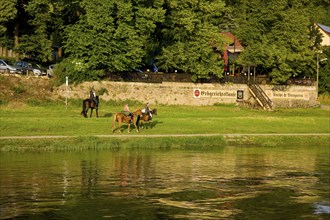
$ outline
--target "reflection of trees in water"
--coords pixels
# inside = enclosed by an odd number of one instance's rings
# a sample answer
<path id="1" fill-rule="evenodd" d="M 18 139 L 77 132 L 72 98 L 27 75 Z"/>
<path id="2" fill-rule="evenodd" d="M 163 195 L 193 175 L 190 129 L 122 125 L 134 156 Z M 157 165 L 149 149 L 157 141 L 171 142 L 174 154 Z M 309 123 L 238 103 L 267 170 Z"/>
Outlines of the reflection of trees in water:
<path id="1" fill-rule="evenodd" d="M 84 194 L 86 193 L 88 196 L 93 196 L 93 194 L 97 191 L 93 190 L 94 188 L 97 184 L 99 176 L 98 163 L 98 162 L 96 159 L 95 161 L 89 160 L 82 160 L 81 163 L 81 177 L 82 189 L 81 193 Z"/>
<path id="2" fill-rule="evenodd" d="M 113 163 L 114 175 L 120 178 L 118 179 L 120 187 L 121 186 L 125 186 L 132 185 L 139 183 L 140 184 L 144 182 L 150 176 L 152 171 L 151 168 L 151 160 L 150 156 L 142 155 L 138 153 L 134 153 L 127 152 L 127 154 L 125 155 L 119 154 L 115 154 L 113 158 L 114 162 Z"/>
<path id="3" fill-rule="evenodd" d="M 174 210 L 179 212 L 187 218 L 191 217 L 191 210 L 198 214 L 225 216 L 231 216 L 242 211 L 248 212 L 255 206 L 267 205 L 266 209 L 273 210 L 271 199 L 276 200 L 291 207 L 297 209 L 299 203 L 308 204 L 318 199 L 317 196 L 325 191 L 329 192 L 329 174 L 328 169 L 329 163 L 328 152 L 321 152 L 308 148 L 294 149 L 284 148 L 268 149 L 253 147 L 228 147 L 222 152 L 196 152 L 171 150 L 167 151 L 129 150 L 120 150 L 116 152 L 88 153 L 79 155 L 73 154 L 67 154 L 65 160 L 62 155 L 50 159 L 49 155 L 42 157 L 35 157 L 26 159 L 27 163 L 19 166 L 10 160 L 1 163 L 1 187 L 5 186 L 1 192 L 1 200 L 6 201 L 1 204 L 1 212 L 6 207 L 6 217 L 12 217 L 45 212 L 55 207 L 64 204 L 66 208 L 73 204 L 79 209 L 82 201 L 89 201 L 97 197 L 109 204 L 127 205 L 125 212 L 129 212 L 129 204 L 148 206 L 151 203 L 162 210 Z M 277 192 L 282 195 L 274 196 Z M 96 199 L 92 203 L 101 201 Z M 5 215 L 1 213 L 0 218 Z"/>
<path id="4" fill-rule="evenodd" d="M 134 152 L 118 152 L 120 153 L 115 152 L 108 155 L 108 159 L 82 160 L 80 165 L 81 173 L 81 185 L 82 189 L 81 194 L 85 196 L 94 196 L 101 191 L 98 189 L 101 187 L 105 188 L 106 193 L 116 193 L 125 191 L 129 187 L 138 185 L 142 185 L 146 182 L 148 182 L 148 178 L 155 172 L 152 168 L 152 161 L 151 156 Z M 98 164 L 100 160 L 103 164 Z"/>
<path id="5" fill-rule="evenodd" d="M 23 155 L 12 155 L 11 161 L 3 163 L 1 168 L 0 183 L 1 188 L 0 219 L 13 218 L 26 215 L 32 213 L 36 216 L 44 212 L 50 212 L 57 206 L 65 204 L 67 199 L 66 196 L 70 180 L 70 175 L 69 166 L 63 158 L 56 163 L 52 160 L 50 160 L 48 154 L 42 155 L 31 154 Z M 2 162 L 9 158 L 1 157 Z"/>

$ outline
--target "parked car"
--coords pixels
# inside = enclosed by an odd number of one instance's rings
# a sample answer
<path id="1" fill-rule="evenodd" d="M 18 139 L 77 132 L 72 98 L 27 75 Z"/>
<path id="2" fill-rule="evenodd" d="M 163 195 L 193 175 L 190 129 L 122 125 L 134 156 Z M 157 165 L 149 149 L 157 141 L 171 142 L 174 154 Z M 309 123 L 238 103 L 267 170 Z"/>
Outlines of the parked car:
<path id="1" fill-rule="evenodd" d="M 10 73 L 18 73 L 17 67 L 16 69 L 15 67 L 10 65 L 4 60 L 0 59 L 0 70 L 1 72 Z"/>
<path id="2" fill-rule="evenodd" d="M 17 68 L 18 72 L 24 75 L 31 74 L 31 73 L 36 76 L 39 76 L 46 75 L 46 73 L 45 71 L 40 65 L 29 62 L 23 61 L 19 61 L 15 62 L 14 66 Z"/>
<path id="3" fill-rule="evenodd" d="M 52 64 L 51 66 L 50 64 L 47 70 L 47 75 L 49 78 L 53 76 L 53 72 L 54 70 L 55 64 Z"/>

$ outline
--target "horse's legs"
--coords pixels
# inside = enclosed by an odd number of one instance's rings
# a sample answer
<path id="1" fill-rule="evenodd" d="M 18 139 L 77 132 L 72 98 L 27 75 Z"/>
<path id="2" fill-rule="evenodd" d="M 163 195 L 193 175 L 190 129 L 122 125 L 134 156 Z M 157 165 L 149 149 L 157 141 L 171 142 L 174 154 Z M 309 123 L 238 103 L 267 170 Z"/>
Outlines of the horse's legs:
<path id="1" fill-rule="evenodd" d="M 87 118 L 86 111 L 86 106 L 84 101 L 83 100 L 82 110 L 81 115 L 82 115 L 86 118 Z"/>
<path id="2" fill-rule="evenodd" d="M 91 108 L 90 117 L 92 117 L 93 108 Z"/>
<path id="3" fill-rule="evenodd" d="M 112 126 L 112 133 L 114 133 L 115 127 L 115 123 L 117 122 L 114 122 Z"/>
<path id="4" fill-rule="evenodd" d="M 118 121 L 118 127 L 120 134 L 122 132 L 121 129 L 121 123 L 122 122 Z"/>
<path id="5" fill-rule="evenodd" d="M 135 122 L 133 119 L 133 123 L 137 132 L 139 132 L 138 125 L 137 126 L 138 121 L 136 120 Z"/>
<path id="6" fill-rule="evenodd" d="M 86 119 L 87 117 L 85 110 L 84 108 L 81 113 L 81 115 L 83 115 Z"/>
<path id="7" fill-rule="evenodd" d="M 128 123 L 128 133 L 130 133 L 130 123 Z"/>
<path id="8" fill-rule="evenodd" d="M 115 114 L 112 126 L 112 132 L 114 133 L 117 120 L 117 116 Z M 119 123 L 119 122 L 118 121 L 118 123 Z"/>

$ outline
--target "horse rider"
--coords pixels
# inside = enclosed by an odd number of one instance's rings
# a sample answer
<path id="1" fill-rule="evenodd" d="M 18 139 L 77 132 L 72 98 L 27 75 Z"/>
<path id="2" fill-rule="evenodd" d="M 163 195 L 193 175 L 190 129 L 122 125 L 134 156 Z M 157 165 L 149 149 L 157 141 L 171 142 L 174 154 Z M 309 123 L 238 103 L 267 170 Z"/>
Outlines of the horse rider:
<path id="1" fill-rule="evenodd" d="M 128 104 L 125 104 L 123 112 L 126 116 L 130 116 L 132 121 L 133 118 L 133 114 L 130 112 Z"/>
<path id="2" fill-rule="evenodd" d="M 149 107 L 149 102 L 147 102 L 145 106 L 145 113 L 148 114 L 149 118 L 148 120 L 151 120 L 152 118 L 152 114 Z"/>
<path id="3" fill-rule="evenodd" d="M 95 105 L 95 109 L 96 107 L 97 109 L 98 101 L 96 98 L 96 94 L 93 88 L 92 90 L 91 88 L 90 93 L 90 101 L 91 99 L 94 103 Z"/>

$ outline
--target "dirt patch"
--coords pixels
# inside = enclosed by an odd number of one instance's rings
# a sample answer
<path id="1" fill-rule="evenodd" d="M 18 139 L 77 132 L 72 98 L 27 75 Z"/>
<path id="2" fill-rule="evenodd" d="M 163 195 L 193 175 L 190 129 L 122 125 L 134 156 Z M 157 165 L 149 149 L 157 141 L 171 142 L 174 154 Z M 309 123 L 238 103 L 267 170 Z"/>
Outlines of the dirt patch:
<path id="1" fill-rule="evenodd" d="M 1 92 L 0 95 L 0 102 L 23 103 L 29 100 L 42 100 L 51 99 L 53 100 L 59 98 L 53 94 L 52 91 L 53 90 L 51 84 L 50 79 L 42 77 L 27 77 L 19 75 L 11 75 L 1 74 L 0 79 L 0 88 Z"/>
<path id="2" fill-rule="evenodd" d="M 326 105 L 321 105 L 321 108 L 326 110 L 330 111 L 330 106 Z"/>

